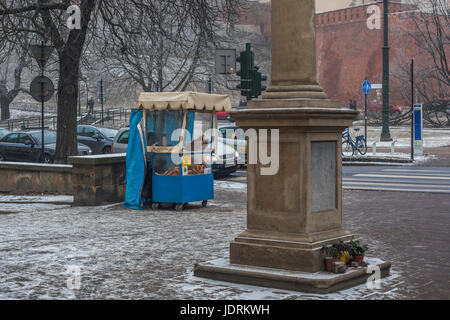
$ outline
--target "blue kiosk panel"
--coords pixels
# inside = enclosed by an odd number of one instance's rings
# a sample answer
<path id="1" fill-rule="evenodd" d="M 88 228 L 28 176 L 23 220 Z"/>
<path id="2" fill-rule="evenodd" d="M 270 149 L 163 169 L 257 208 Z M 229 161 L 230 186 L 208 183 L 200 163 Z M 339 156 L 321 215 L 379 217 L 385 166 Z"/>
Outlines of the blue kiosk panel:
<path id="1" fill-rule="evenodd" d="M 162 176 L 154 175 L 152 188 L 153 190 L 153 202 L 166 203 L 187 203 L 214 199 L 214 181 L 213 174 L 206 174 L 202 175 L 180 176 Z"/>

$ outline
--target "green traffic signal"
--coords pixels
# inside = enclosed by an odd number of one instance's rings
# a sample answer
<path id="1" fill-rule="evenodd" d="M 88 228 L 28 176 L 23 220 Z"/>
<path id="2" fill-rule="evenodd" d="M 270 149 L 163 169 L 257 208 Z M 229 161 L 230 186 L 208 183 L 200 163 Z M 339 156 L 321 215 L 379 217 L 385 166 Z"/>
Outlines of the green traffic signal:
<path id="1" fill-rule="evenodd" d="M 262 81 L 267 81 L 267 76 L 260 73 L 259 71 L 260 67 L 255 65 L 254 60 L 254 54 L 251 50 L 251 44 L 247 42 L 246 46 L 246 50 L 240 53 L 240 56 L 236 60 L 240 65 L 240 71 L 237 72 L 237 74 L 240 78 L 240 83 L 237 87 L 237 89 L 241 90 L 241 95 L 246 97 L 248 101 L 259 96 L 263 93 L 261 92 L 266 90 L 266 86 L 262 85 Z"/>

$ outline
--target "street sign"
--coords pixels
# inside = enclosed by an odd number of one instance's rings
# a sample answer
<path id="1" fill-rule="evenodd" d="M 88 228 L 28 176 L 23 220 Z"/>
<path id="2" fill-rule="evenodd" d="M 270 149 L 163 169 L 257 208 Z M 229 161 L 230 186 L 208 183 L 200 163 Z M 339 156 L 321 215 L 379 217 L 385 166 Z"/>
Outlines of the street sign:
<path id="1" fill-rule="evenodd" d="M 40 102 L 42 102 L 42 98 L 44 98 L 43 101 L 46 102 L 48 101 L 53 97 L 55 90 L 53 83 L 48 77 L 42 76 L 37 76 L 32 82 L 30 86 L 30 92 L 32 97 L 36 100 Z"/>
<path id="2" fill-rule="evenodd" d="M 420 156 L 423 155 L 423 105 L 421 104 L 416 104 L 418 105 L 414 105 L 414 155 Z"/>
<path id="3" fill-rule="evenodd" d="M 30 50 L 31 48 L 31 53 L 39 65 L 41 69 L 44 69 L 54 49 L 52 46 L 38 45 L 31 45 Z"/>
<path id="4" fill-rule="evenodd" d="M 371 89 L 375 89 L 373 90 L 378 89 L 382 89 L 383 88 L 382 84 L 372 84 L 371 87 Z"/>
<path id="5" fill-rule="evenodd" d="M 97 81 L 97 99 L 98 103 L 103 104 L 107 103 L 106 102 L 106 97 L 105 93 L 106 89 L 106 83 L 104 80 L 101 80 Z"/>
<path id="6" fill-rule="evenodd" d="M 215 58 L 215 73 L 218 74 L 226 74 L 226 75 L 235 73 L 236 71 L 236 49 L 216 49 Z"/>
<path id="7" fill-rule="evenodd" d="M 363 83 L 362 88 L 363 88 L 363 92 L 366 94 L 370 93 L 371 89 L 371 83 L 367 80 L 366 79 Z"/>

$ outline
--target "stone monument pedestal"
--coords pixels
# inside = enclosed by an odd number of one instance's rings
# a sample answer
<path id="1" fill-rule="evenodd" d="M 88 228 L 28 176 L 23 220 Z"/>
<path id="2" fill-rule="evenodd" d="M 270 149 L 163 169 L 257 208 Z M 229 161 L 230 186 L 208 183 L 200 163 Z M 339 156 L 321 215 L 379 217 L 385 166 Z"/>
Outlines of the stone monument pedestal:
<path id="1" fill-rule="evenodd" d="M 234 113 L 238 126 L 244 129 L 279 129 L 279 172 L 275 175 L 261 175 L 261 164 L 248 165 L 248 184 L 247 229 L 230 244 L 230 263 L 308 272 L 316 272 L 324 269 L 321 247 L 342 241 L 346 242 L 353 239 L 353 235 L 342 228 L 342 157 L 341 153 L 342 131 L 351 125 L 358 112 L 338 108 L 339 102 L 329 100 L 297 99 L 293 100 L 253 100 L 247 110 Z M 326 107 L 309 107 L 318 104 Z M 269 137 L 268 150 L 272 142 Z M 288 107 L 280 107 L 286 103 Z"/>
<path id="2" fill-rule="evenodd" d="M 215 260 L 195 265 L 195 276 L 220 281 L 257 286 L 285 290 L 297 291 L 307 293 L 325 294 L 343 290 L 366 283 L 371 275 L 366 267 L 362 268 L 350 268 L 343 274 L 336 274 L 324 272 L 309 273 L 303 272 L 269 268 L 230 264 L 225 258 Z M 382 261 L 378 259 L 366 259 L 371 266 L 378 266 L 381 278 L 388 276 L 391 263 Z"/>
<path id="3" fill-rule="evenodd" d="M 213 262 L 195 265 L 194 275 L 212 279 L 311 292 L 327 292 L 362 283 L 370 276 L 362 269 L 342 275 L 330 275 L 317 278 L 317 273 L 325 269 L 324 257 L 321 249 L 331 244 L 353 240 L 353 235 L 342 228 L 342 132 L 351 125 L 359 112 L 342 107 L 340 102 L 329 99 L 316 80 L 315 0 L 271 0 L 272 28 L 272 66 L 271 83 L 261 100 L 253 100 L 248 103 L 248 109 L 231 113 L 240 128 L 256 130 L 259 135 L 258 143 L 249 143 L 249 154 L 266 142 L 272 159 L 278 150 L 279 169 L 275 174 L 267 175 L 266 161 L 258 157 L 256 164 L 248 163 L 248 186 L 247 229 L 230 243 L 230 264 Z M 279 130 L 279 140 L 261 135 L 263 129 Z M 389 274 L 390 262 L 378 264 L 381 276 Z"/>
<path id="4" fill-rule="evenodd" d="M 332 100 L 319 99 L 263 100 L 252 100 L 248 110 L 232 112 L 238 126 L 244 129 L 279 129 L 279 172 L 275 175 L 261 175 L 261 168 L 265 167 L 260 163 L 248 165 L 247 229 L 231 242 L 229 263 L 224 259 L 197 264 L 194 270 L 194 275 L 210 279 L 290 290 L 318 293 L 328 293 L 365 283 L 370 276 L 367 272 L 367 268 L 351 269 L 344 274 L 332 274 L 324 272 L 325 266 L 323 247 L 343 241 L 348 242 L 355 237 L 342 227 L 342 131 L 351 125 L 358 112 L 348 109 L 339 108 L 340 103 Z M 380 268 L 380 275 L 385 278 L 389 273 L 391 263 L 375 260 L 375 264 Z M 272 142 L 269 137 L 268 141 L 268 151 Z"/>

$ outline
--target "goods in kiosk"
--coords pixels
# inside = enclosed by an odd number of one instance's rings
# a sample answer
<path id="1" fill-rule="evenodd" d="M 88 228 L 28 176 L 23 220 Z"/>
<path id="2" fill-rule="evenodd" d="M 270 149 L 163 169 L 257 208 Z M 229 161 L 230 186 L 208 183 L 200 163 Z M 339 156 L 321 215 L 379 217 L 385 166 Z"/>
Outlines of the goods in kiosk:
<path id="1" fill-rule="evenodd" d="M 217 123 L 216 112 L 224 111 L 228 112 L 232 110 L 229 96 L 200 93 L 186 92 L 174 93 L 142 93 L 136 109 L 132 113 L 130 121 L 130 137 L 127 152 L 127 189 L 124 207 L 133 209 L 142 210 L 145 205 L 157 208 L 163 203 L 173 204 L 177 210 L 182 210 L 188 203 L 200 201 L 206 207 L 207 201 L 214 198 L 214 185 L 212 165 L 212 156 L 217 147 Z"/>

